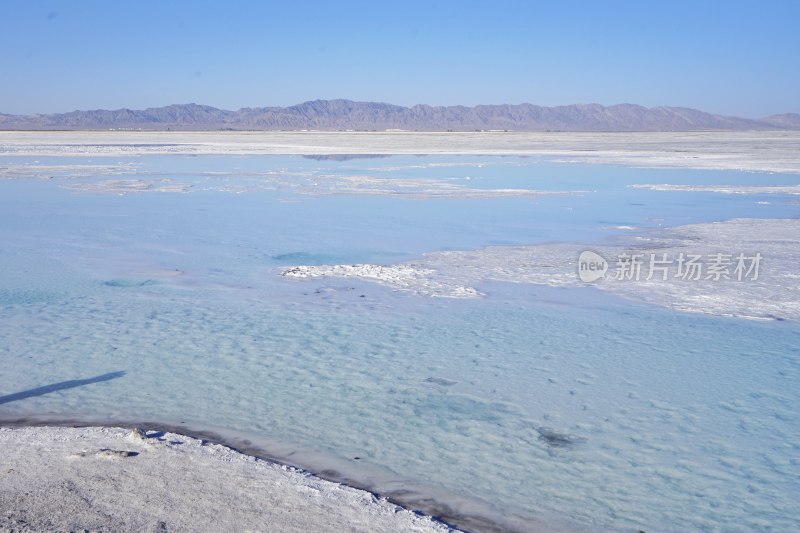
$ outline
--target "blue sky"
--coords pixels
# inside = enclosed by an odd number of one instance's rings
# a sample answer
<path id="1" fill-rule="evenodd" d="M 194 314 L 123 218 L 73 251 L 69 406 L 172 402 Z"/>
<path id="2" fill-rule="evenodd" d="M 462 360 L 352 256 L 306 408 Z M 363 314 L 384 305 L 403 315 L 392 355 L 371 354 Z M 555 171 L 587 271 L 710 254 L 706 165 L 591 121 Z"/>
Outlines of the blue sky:
<path id="1" fill-rule="evenodd" d="M 345 98 L 410 105 L 421 103 L 441 105 L 527 102 L 542 105 L 635 103 L 647 106 L 674 105 L 754 118 L 782 112 L 800 112 L 800 0 L 720 1 L 703 0 L 623 1 L 411 1 L 399 2 L 223 1 L 72 1 L 0 0 L 0 113 L 60 112 L 81 109 L 139 108 L 193 102 L 229 109 L 292 104 L 315 99 Z"/>

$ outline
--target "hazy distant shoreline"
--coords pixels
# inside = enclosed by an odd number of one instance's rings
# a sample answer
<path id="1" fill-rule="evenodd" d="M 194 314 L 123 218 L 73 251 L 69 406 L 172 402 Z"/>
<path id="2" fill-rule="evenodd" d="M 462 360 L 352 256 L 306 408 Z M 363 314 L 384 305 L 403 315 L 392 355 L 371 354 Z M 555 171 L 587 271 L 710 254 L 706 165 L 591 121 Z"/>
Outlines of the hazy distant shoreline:
<path id="1" fill-rule="evenodd" d="M 615 133 L 497 132 L 188 132 L 87 131 L 83 132 L 0 132 L 0 156 L 103 156 L 173 154 L 194 155 L 307 155 L 329 156 L 398 155 L 489 155 L 546 156 L 558 161 L 584 163 L 599 163 L 651 168 L 688 168 L 800 173 L 800 132 L 787 131 L 729 132 L 622 132 Z"/>

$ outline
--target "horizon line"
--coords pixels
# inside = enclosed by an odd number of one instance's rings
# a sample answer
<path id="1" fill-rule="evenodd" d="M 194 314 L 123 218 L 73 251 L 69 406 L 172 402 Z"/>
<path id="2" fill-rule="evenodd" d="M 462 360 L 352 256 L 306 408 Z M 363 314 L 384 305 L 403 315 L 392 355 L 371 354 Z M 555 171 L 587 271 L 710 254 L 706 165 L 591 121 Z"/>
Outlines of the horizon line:
<path id="1" fill-rule="evenodd" d="M 245 110 L 270 109 L 287 109 L 313 103 L 326 102 L 345 102 L 359 104 L 376 104 L 408 109 L 419 107 L 444 108 L 460 108 L 473 109 L 479 107 L 511 107 L 528 106 L 551 109 L 574 107 L 589 107 L 596 106 L 604 108 L 609 108 L 629 106 L 648 110 L 665 109 L 685 109 L 722 117 L 737 118 L 757 121 L 763 119 L 783 115 L 800 115 L 800 112 L 786 111 L 758 117 L 749 117 L 738 115 L 709 112 L 699 108 L 682 105 L 661 105 L 649 106 L 628 102 L 623 102 L 611 104 L 604 104 L 597 102 L 579 102 L 567 104 L 549 105 L 536 104 L 528 101 L 517 103 L 482 103 L 473 105 L 459 104 L 434 104 L 418 103 L 411 105 L 405 105 L 376 100 L 355 100 L 347 98 L 319 98 L 288 105 L 241 106 L 236 109 L 195 102 L 175 103 L 142 107 L 109 107 L 77 108 L 66 111 L 19 113 L 8 113 L 0 110 L 0 115 L 19 117 L 31 117 L 51 115 L 62 115 L 79 112 L 116 111 L 132 111 L 137 112 L 177 107 L 195 106 L 230 112 L 239 112 Z"/>

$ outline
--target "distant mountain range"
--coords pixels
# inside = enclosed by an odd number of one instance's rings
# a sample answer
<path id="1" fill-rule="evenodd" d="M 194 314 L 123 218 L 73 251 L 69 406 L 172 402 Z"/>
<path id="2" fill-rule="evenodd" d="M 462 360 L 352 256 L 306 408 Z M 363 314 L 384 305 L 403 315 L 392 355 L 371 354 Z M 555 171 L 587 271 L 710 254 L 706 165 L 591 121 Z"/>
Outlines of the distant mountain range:
<path id="1" fill-rule="evenodd" d="M 417 105 L 409 107 L 380 103 L 343 100 L 316 100 L 288 107 L 244 108 L 234 112 L 196 104 L 173 105 L 142 110 L 99 110 L 37 115 L 14 115 L 0 114 L 0 130 L 104 130 L 111 129 L 178 130 L 377 130 L 397 129 L 421 131 L 465 131 L 488 130 L 531 131 L 686 131 L 709 130 L 800 130 L 800 114 L 791 113 L 771 116 L 757 120 L 711 114 L 694 109 L 678 107 L 658 107 L 650 108 L 629 104 L 607 106 L 588 104 L 547 107 L 525 104 L 514 105 L 440 106 Z"/>

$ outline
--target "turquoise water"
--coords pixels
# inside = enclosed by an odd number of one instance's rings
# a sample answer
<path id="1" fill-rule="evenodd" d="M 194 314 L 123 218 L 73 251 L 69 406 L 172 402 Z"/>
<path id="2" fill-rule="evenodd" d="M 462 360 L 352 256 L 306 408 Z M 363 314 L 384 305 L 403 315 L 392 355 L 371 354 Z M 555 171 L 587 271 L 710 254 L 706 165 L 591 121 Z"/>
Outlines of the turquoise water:
<path id="1" fill-rule="evenodd" d="M 800 418 L 800 326 L 785 322 L 759 322 L 680 313 L 620 300 L 593 290 L 487 284 L 488 299 L 461 301 L 420 297 L 349 279 L 294 281 L 280 277 L 276 269 L 287 265 L 401 261 L 432 250 L 475 248 L 491 244 L 591 243 L 632 233 L 617 227 L 651 228 L 740 217 L 797 217 L 799 207 L 788 197 L 630 190 L 631 183 L 779 185 L 798 182 L 798 176 L 711 171 L 638 169 L 556 163 L 534 158 L 412 157 L 319 160 L 297 157 L 208 157 L 152 156 L 115 161 L 133 169 L 126 175 L 0 181 L 0 419 L 33 417 L 120 421 L 146 420 L 220 432 L 264 448 L 274 456 L 394 497 L 477 530 L 489 529 L 478 517 L 508 529 L 688 531 L 788 531 L 800 528 Z M 513 188 L 589 192 L 559 196 L 430 199 L 378 194 L 313 194 L 313 181 L 353 175 L 398 179 L 443 180 L 468 188 Z M 191 183 L 191 192 L 119 195 L 66 189 L 62 186 L 141 177 Z M 82 158 L 37 158 L 41 165 L 86 163 Z M 264 182 L 263 171 L 284 180 L 279 188 Z M 6 156 L 0 166 L 33 161 Z M 224 188 L 249 184 L 246 191 L 228 192 Z"/>

